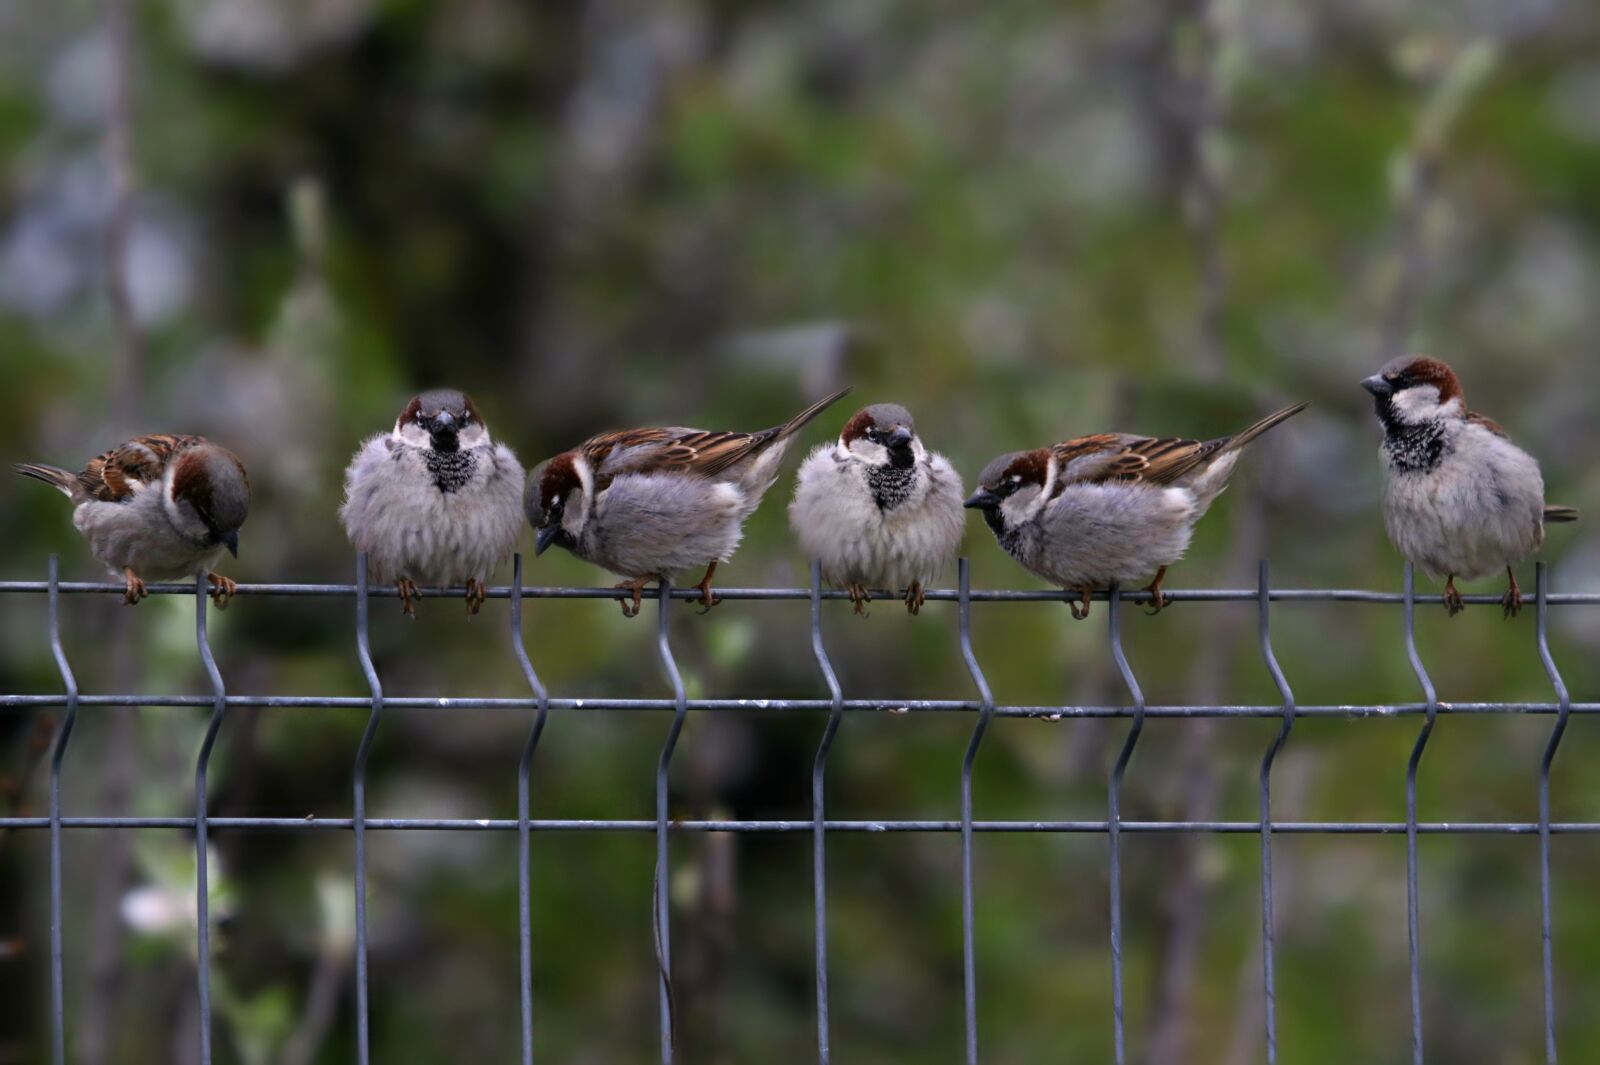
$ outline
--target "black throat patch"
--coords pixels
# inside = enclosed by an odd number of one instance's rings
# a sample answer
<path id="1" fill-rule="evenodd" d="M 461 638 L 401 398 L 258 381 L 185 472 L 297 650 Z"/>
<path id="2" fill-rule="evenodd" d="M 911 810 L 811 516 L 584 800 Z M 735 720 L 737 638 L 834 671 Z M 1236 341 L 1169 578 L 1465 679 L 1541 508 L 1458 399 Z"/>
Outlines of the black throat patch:
<path id="1" fill-rule="evenodd" d="M 1383 448 L 1392 466 L 1399 472 L 1427 472 L 1436 468 L 1448 452 L 1444 422 L 1431 421 L 1409 424 L 1397 422 L 1387 424 Z"/>
<path id="2" fill-rule="evenodd" d="M 867 482 L 880 511 L 888 511 L 903 503 L 910 495 L 916 482 L 917 472 L 915 466 L 901 468 L 890 464 L 870 466 L 867 471 Z"/>
<path id="3" fill-rule="evenodd" d="M 436 487 L 442 492 L 448 494 L 456 492 L 467 484 L 475 471 L 477 460 L 473 451 L 443 451 L 430 448 L 423 451 L 424 461 Z"/>

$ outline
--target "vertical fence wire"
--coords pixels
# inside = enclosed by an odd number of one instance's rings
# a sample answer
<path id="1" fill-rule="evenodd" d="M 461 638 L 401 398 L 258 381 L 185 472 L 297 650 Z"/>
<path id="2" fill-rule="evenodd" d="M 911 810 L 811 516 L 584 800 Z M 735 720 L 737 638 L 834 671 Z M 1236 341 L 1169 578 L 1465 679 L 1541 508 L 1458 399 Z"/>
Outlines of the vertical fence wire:
<path id="1" fill-rule="evenodd" d="M 211 1062 L 210 931 L 207 809 L 208 805 L 207 777 L 209 762 L 226 710 L 226 690 L 209 643 L 207 609 L 207 577 L 203 569 L 196 574 L 195 607 L 196 645 L 212 689 L 213 699 L 212 713 L 197 756 L 195 774 L 195 830 L 198 1014 L 200 1064 L 207 1065 Z"/>
<path id="2" fill-rule="evenodd" d="M 671 978 L 669 829 L 668 781 L 671 762 L 687 713 L 686 691 L 669 642 L 670 579 L 663 575 L 659 581 L 658 654 L 673 691 L 675 703 L 674 715 L 658 761 L 655 782 L 656 814 L 656 862 L 653 883 L 653 918 L 655 945 L 658 967 L 661 1058 L 664 1065 L 672 1065 L 676 1045 L 675 1014 Z"/>
<path id="3" fill-rule="evenodd" d="M 1264 662 L 1279 692 L 1283 705 L 1283 718 L 1279 729 L 1263 757 L 1260 770 L 1260 845 L 1261 857 L 1263 997 L 1267 1065 L 1276 1065 L 1275 921 L 1274 917 L 1271 795 L 1271 774 L 1275 760 L 1288 738 L 1294 722 L 1296 707 L 1295 698 L 1275 655 L 1271 641 L 1269 605 L 1270 601 L 1268 560 L 1262 559 L 1259 566 L 1258 593 L 1259 642 Z"/>
<path id="4" fill-rule="evenodd" d="M 829 1065 L 831 1057 L 829 1012 L 825 858 L 826 854 L 825 777 L 827 759 L 843 716 L 842 690 L 823 641 L 821 627 L 821 563 L 813 559 L 810 568 L 811 586 L 810 605 L 811 633 L 813 652 L 830 694 L 831 708 L 813 763 L 811 783 L 813 824 L 813 878 L 818 1058 L 820 1065 Z"/>
<path id="5" fill-rule="evenodd" d="M 967 1065 L 976 1065 L 978 1058 L 977 1042 L 975 938 L 974 915 L 972 775 L 976 754 L 994 713 L 994 702 L 990 688 L 976 658 L 971 640 L 970 621 L 970 576 L 968 559 L 964 556 L 958 561 L 959 583 L 959 634 L 963 659 L 980 696 L 981 708 L 962 761 L 961 782 L 962 901 L 965 1045 Z"/>
<path id="6" fill-rule="evenodd" d="M 371 710 L 356 752 L 352 775 L 354 849 L 357 1052 L 359 1065 L 368 1065 L 370 1054 L 365 832 L 366 828 L 366 773 L 368 760 L 384 707 L 382 685 L 372 659 L 369 638 L 369 610 L 367 561 L 365 553 L 358 553 L 356 561 L 356 632 L 358 656 L 371 693 Z"/>
<path id="7" fill-rule="evenodd" d="M 53 1065 L 65 1065 L 65 1022 L 63 956 L 62 847 L 61 840 L 61 776 L 63 759 L 76 721 L 79 691 L 75 677 L 65 654 L 61 637 L 59 613 L 59 557 L 53 553 L 49 558 L 48 621 L 50 646 L 66 695 L 66 707 L 53 744 L 49 771 L 48 794 L 49 836 L 51 1053 Z"/>
<path id="8" fill-rule="evenodd" d="M 1145 702 L 1142 690 L 1127 660 L 1122 643 L 1120 619 L 1121 597 L 1120 585 L 1113 583 L 1108 597 L 1109 635 L 1111 651 L 1118 671 L 1129 692 L 1133 706 L 1132 722 L 1111 774 L 1108 790 L 1108 815 L 1110 923 L 1115 1063 L 1121 1065 L 1125 1064 L 1124 989 L 1123 983 L 1120 839 L 1121 834 L 1120 793 L 1123 777 L 1143 728 L 1145 715 Z"/>
<path id="9" fill-rule="evenodd" d="M 548 717 L 548 691 L 536 674 L 526 650 L 522 627 L 523 605 L 523 556 L 518 552 L 514 557 L 510 609 L 510 633 L 513 650 L 526 682 L 533 693 L 537 704 L 531 726 L 518 763 L 517 790 L 519 956 L 521 1050 L 521 1065 L 532 1065 L 532 971 L 530 853 L 530 779 L 532 762 Z"/>
<path id="10" fill-rule="evenodd" d="M 1409 971 L 1412 1027 L 1412 1065 L 1423 1065 L 1423 1029 L 1420 962 L 1417 782 L 1419 764 L 1436 722 L 1438 707 L 1436 689 L 1421 660 L 1415 639 L 1415 573 L 1412 564 L 1407 562 L 1404 571 L 1404 626 L 1407 654 L 1426 701 L 1426 717 L 1409 758 L 1405 781 L 1407 856 L 1407 904 Z"/>
<path id="11" fill-rule="evenodd" d="M 1546 563 L 1539 562 L 1536 571 L 1536 627 L 1538 648 L 1541 660 L 1559 702 L 1559 711 L 1541 759 L 1538 787 L 1539 821 L 1539 860 L 1545 1044 L 1546 1065 L 1557 1065 L 1550 856 L 1550 774 L 1555 755 L 1566 729 L 1571 708 L 1569 692 L 1555 664 L 1548 645 L 1548 599 L 1549 571 Z"/>

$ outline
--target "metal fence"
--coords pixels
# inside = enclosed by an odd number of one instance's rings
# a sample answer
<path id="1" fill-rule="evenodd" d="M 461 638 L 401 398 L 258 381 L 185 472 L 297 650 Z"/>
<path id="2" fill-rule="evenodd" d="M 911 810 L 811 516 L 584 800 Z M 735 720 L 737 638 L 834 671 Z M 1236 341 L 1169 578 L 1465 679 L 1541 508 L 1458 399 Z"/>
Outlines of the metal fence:
<path id="1" fill-rule="evenodd" d="M 50 646 L 62 680 L 63 694 L 0 694 L 3 707 L 64 707 L 50 752 L 48 817 L 0 817 L 0 829 L 43 829 L 49 832 L 50 1021 L 53 1062 L 65 1063 L 61 838 L 67 828 L 194 830 L 198 952 L 199 1060 L 210 1063 L 208 830 L 351 831 L 354 851 L 357 1057 L 369 1062 L 365 836 L 368 831 L 515 831 L 518 835 L 521 1061 L 533 1061 L 530 839 L 534 832 L 654 832 L 657 858 L 651 895 L 658 974 L 661 1060 L 675 1057 L 668 898 L 669 841 L 673 832 L 812 833 L 818 1061 L 830 1061 L 826 849 L 829 832 L 961 833 L 965 1058 L 977 1063 L 974 833 L 1086 833 L 1107 835 L 1114 1060 L 1125 1062 L 1120 844 L 1123 832 L 1259 834 L 1266 1058 L 1276 1063 L 1272 839 L 1275 833 L 1406 835 L 1412 1060 L 1423 1063 L 1417 838 L 1424 833 L 1538 835 L 1545 1049 L 1547 1063 L 1557 1062 L 1551 923 L 1550 836 L 1559 833 L 1600 833 L 1600 822 L 1550 822 L 1549 784 L 1552 765 L 1571 713 L 1600 713 L 1600 703 L 1573 703 L 1547 646 L 1550 607 L 1600 603 L 1600 594 L 1552 594 L 1545 565 L 1538 568 L 1535 603 L 1537 649 L 1556 698 L 1551 702 L 1441 702 L 1415 647 L 1414 607 L 1442 598 L 1416 595 L 1409 566 L 1401 594 L 1357 590 L 1271 589 L 1263 560 L 1256 589 L 1166 592 L 1178 602 L 1256 602 L 1261 657 L 1282 699 L 1278 705 L 1148 705 L 1121 645 L 1121 603 L 1149 602 L 1149 593 L 1098 593 L 1109 605 L 1109 648 L 1130 700 L 1119 706 L 997 706 L 971 644 L 971 606 L 975 603 L 1061 601 L 1058 591 L 972 591 L 966 559 L 960 561 L 958 588 L 928 590 L 927 599 L 958 604 L 960 649 L 978 696 L 967 700 L 846 700 L 828 655 L 821 625 L 821 601 L 846 597 L 823 589 L 814 564 L 809 589 L 722 589 L 726 600 L 809 601 L 813 649 L 828 699 L 688 699 L 667 633 L 672 602 L 698 597 L 698 590 L 664 588 L 658 599 L 658 655 L 673 693 L 671 699 L 551 699 L 529 659 L 522 636 L 523 600 L 618 598 L 624 593 L 608 588 L 523 587 L 520 555 L 511 585 L 489 589 L 489 598 L 510 599 L 510 643 L 531 694 L 520 698 L 386 698 L 368 646 L 369 599 L 396 595 L 393 588 L 369 588 L 361 557 L 355 585 L 241 584 L 238 595 L 355 598 L 355 646 L 371 692 L 368 698 L 229 695 L 209 647 L 205 583 L 150 585 L 150 593 L 194 596 L 196 647 L 211 683 L 212 695 L 80 694 L 62 639 L 58 607 L 63 594 L 122 594 L 121 584 L 61 582 L 52 556 L 47 581 L 0 582 L 0 594 L 46 595 Z M 387 707 L 523 709 L 533 714 L 518 766 L 516 820 L 366 818 L 365 792 L 367 759 Z M 207 808 L 207 768 L 216 737 L 230 707 L 366 707 L 369 714 L 352 770 L 353 818 L 210 817 Z M 676 821 L 669 816 L 667 780 L 677 742 L 688 712 L 755 710 L 826 713 L 827 719 L 812 769 L 812 819 Z M 211 714 L 195 765 L 195 804 L 193 817 L 62 816 L 61 777 L 78 710 L 95 706 L 210 706 Z M 948 712 L 973 714 L 973 729 L 959 769 L 960 820 L 829 821 L 824 803 L 828 756 L 845 712 Z M 1126 718 L 1129 728 L 1109 778 L 1106 819 L 1086 821 L 984 821 L 973 818 L 972 774 L 987 729 L 994 717 Z M 1124 821 L 1120 811 L 1121 786 L 1147 718 L 1275 718 L 1282 723 L 1260 761 L 1259 821 Z M 1404 776 L 1405 821 L 1273 821 L 1272 769 L 1298 717 L 1414 717 L 1422 722 Z M 550 709 L 672 711 L 672 720 L 655 769 L 655 820 L 534 819 L 530 814 L 530 779 Z M 1408 704 L 1299 706 L 1272 650 L 1269 607 L 1272 602 L 1368 602 L 1402 606 L 1407 649 L 1423 700 Z M 1419 822 L 1416 778 L 1439 714 L 1545 714 L 1555 718 L 1537 770 L 1538 822 Z M 462 596 L 458 590 L 424 590 L 423 596 Z M 1497 604 L 1497 597 L 1475 596 L 1467 602 Z"/>

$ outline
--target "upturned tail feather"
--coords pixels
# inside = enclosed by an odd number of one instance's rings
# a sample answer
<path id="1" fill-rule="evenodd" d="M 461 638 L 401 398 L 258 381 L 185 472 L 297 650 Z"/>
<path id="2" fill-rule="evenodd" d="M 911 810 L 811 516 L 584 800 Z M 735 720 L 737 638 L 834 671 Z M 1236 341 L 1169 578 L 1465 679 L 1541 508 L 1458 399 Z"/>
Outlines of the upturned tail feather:
<path id="1" fill-rule="evenodd" d="M 1547 505 L 1544 509 L 1544 519 L 1546 523 L 1564 523 L 1579 521 L 1579 512 L 1575 507 L 1563 505 Z"/>
<path id="2" fill-rule="evenodd" d="M 61 468 L 39 463 L 16 463 L 13 468 L 21 475 L 41 481 L 54 487 L 71 498 L 77 482 L 77 475 Z"/>
<path id="3" fill-rule="evenodd" d="M 770 443 L 782 440 L 800 430 L 830 406 L 852 391 L 850 387 L 845 387 L 816 402 L 773 430 Z"/>
<path id="4" fill-rule="evenodd" d="M 1310 403 L 1303 402 L 1270 414 L 1231 437 L 1222 450 L 1229 451 L 1241 449 L 1271 429 L 1306 409 Z"/>

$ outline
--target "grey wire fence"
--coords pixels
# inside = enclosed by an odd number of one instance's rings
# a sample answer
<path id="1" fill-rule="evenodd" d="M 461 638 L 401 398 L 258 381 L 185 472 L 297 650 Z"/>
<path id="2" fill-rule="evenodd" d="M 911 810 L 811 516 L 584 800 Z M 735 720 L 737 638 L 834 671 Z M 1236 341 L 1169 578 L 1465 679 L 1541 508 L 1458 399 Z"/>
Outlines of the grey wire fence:
<path id="1" fill-rule="evenodd" d="M 1121 604 L 1150 601 L 1149 593 L 1097 593 L 1109 606 L 1109 649 L 1130 698 L 1127 706 L 996 706 L 971 642 L 971 608 L 974 603 L 1061 601 L 1056 591 L 971 590 L 967 561 L 960 561 L 957 588 L 928 590 L 927 599 L 958 603 L 960 649 L 978 698 L 965 700 L 846 700 L 826 649 L 821 622 L 821 600 L 846 598 L 843 592 L 824 591 L 814 564 L 809 589 L 722 588 L 726 600 L 809 601 L 812 645 L 828 699 L 688 699 L 668 637 L 672 601 L 698 598 L 698 590 L 665 588 L 648 596 L 658 601 L 657 651 L 673 693 L 671 699 L 551 699 L 527 654 L 521 629 L 524 600 L 616 598 L 623 594 L 611 588 L 524 587 L 519 555 L 512 585 L 490 588 L 488 598 L 510 599 L 509 640 L 530 694 L 519 698 L 386 698 L 369 649 L 369 600 L 396 595 L 394 588 L 368 588 L 364 559 L 357 558 L 356 584 L 241 584 L 237 594 L 355 599 L 355 642 L 370 697 L 229 695 L 208 643 L 206 583 L 149 585 L 150 593 L 194 596 L 197 650 L 213 689 L 209 696 L 80 693 L 62 639 L 58 608 L 63 594 L 122 594 L 121 584 L 62 582 L 53 556 L 47 581 L 0 581 L 0 594 L 47 596 L 49 643 L 62 680 L 62 694 L 0 694 L 0 707 L 64 707 L 49 756 L 48 817 L 0 816 L 0 828 L 49 831 L 50 1039 L 54 1063 L 65 1063 L 61 846 L 64 829 L 193 829 L 198 949 L 199 1061 L 212 1060 L 207 855 L 208 830 L 350 831 L 354 843 L 357 1059 L 370 1061 L 365 839 L 367 831 L 515 831 L 518 835 L 521 1062 L 534 1061 L 530 837 L 537 832 L 654 832 L 657 858 L 650 893 L 658 972 L 661 1060 L 670 1064 L 675 1054 L 668 877 L 672 833 L 813 833 L 817 1060 L 830 1062 L 826 851 L 829 832 L 960 833 L 965 1052 L 969 1065 L 979 1060 L 974 919 L 978 896 L 973 854 L 974 833 L 1087 833 L 1107 836 L 1113 1036 L 1117 1065 L 1126 1061 L 1123 1005 L 1121 839 L 1123 833 L 1259 834 L 1266 1059 L 1277 1062 L 1272 839 L 1276 833 L 1406 835 L 1412 1060 L 1424 1062 L 1417 838 L 1424 834 L 1537 835 L 1541 909 L 1545 1057 L 1557 1062 L 1550 856 L 1552 834 L 1600 834 L 1600 822 L 1551 822 L 1548 782 L 1571 713 L 1600 713 L 1600 703 L 1573 703 L 1551 655 L 1547 638 L 1550 607 L 1600 603 L 1600 594 L 1553 594 L 1545 565 L 1538 568 L 1535 603 L 1537 649 L 1555 695 L 1552 702 L 1441 702 L 1416 649 L 1415 605 L 1442 602 L 1439 596 L 1417 596 L 1409 566 L 1401 594 L 1357 590 L 1273 589 L 1263 560 L 1256 589 L 1169 591 L 1168 598 L 1183 602 L 1255 602 L 1262 659 L 1281 697 L 1277 705 L 1148 705 L 1121 643 Z M 366 763 L 387 707 L 519 709 L 533 713 L 518 765 L 516 819 L 367 818 L 365 801 Z M 369 713 L 352 768 L 353 818 L 210 817 L 207 802 L 207 762 L 230 707 L 366 707 Z M 828 719 L 813 762 L 810 820 L 672 820 L 666 782 L 687 713 L 754 709 L 826 713 Z M 210 706 L 211 714 L 195 765 L 195 804 L 193 817 L 63 816 L 61 776 L 79 708 L 96 706 Z M 845 714 L 887 711 L 968 713 L 974 727 L 959 766 L 960 820 L 829 820 L 825 803 L 828 756 Z M 986 731 L 995 717 L 1126 719 L 1129 729 L 1110 773 L 1105 820 L 999 821 L 974 819 L 972 776 Z M 1259 821 L 1126 821 L 1121 816 L 1121 786 L 1147 718 L 1276 718 L 1282 722 L 1261 760 Z M 1272 769 L 1298 718 L 1414 716 L 1422 721 L 1404 776 L 1405 821 L 1274 821 L 1271 806 Z M 551 709 L 672 712 L 672 720 L 655 769 L 655 820 L 537 819 L 530 815 L 531 777 Z M 1403 607 L 1406 645 L 1423 700 L 1405 704 L 1299 706 L 1272 650 L 1270 605 L 1275 601 L 1388 604 Z M 1538 822 L 1419 822 L 1416 778 L 1439 714 L 1543 714 L 1555 718 L 1537 770 Z M 459 590 L 424 590 L 423 596 L 462 596 Z M 1474 596 L 1468 602 L 1498 604 L 1496 597 Z"/>

